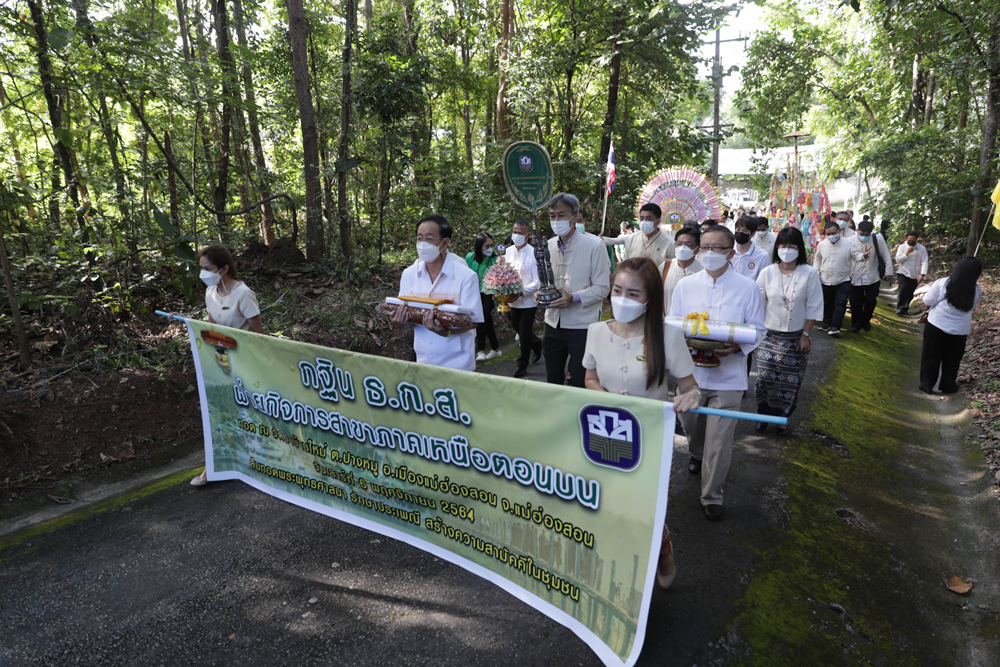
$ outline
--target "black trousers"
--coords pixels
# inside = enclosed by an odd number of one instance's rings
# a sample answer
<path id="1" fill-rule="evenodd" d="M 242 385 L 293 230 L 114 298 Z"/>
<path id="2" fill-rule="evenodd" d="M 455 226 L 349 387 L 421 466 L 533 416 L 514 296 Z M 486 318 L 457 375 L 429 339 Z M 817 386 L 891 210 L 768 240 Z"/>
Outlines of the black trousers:
<path id="1" fill-rule="evenodd" d="M 511 308 L 508 317 L 513 330 L 519 335 L 521 353 L 518 359 L 518 367 L 527 368 L 532 350 L 540 350 L 541 342 L 533 332 L 533 326 L 537 308 L 531 307 L 529 308 Z"/>
<path id="2" fill-rule="evenodd" d="M 900 310 L 908 308 L 918 284 L 917 280 L 901 274 L 897 274 L 898 287 L 896 309 Z"/>
<path id="3" fill-rule="evenodd" d="M 571 329 L 555 328 L 546 324 L 544 329 L 543 348 L 548 383 L 561 385 L 566 383 L 567 358 L 570 375 L 569 385 L 584 388 L 585 370 L 582 365 L 582 361 L 585 351 L 587 336 L 587 329 Z"/>
<path id="4" fill-rule="evenodd" d="M 499 350 L 499 345 L 492 316 L 492 312 L 494 307 L 494 302 L 492 296 L 487 294 L 481 293 L 481 301 L 484 318 L 484 322 L 477 324 L 476 331 L 476 352 L 485 351 L 485 345 L 487 336 L 492 350 Z"/>
<path id="5" fill-rule="evenodd" d="M 947 393 L 952 393 L 958 390 L 957 377 L 961 360 L 964 355 L 967 335 L 953 335 L 945 332 L 928 322 L 924 327 L 920 373 L 920 387 L 928 391 L 932 390 L 937 382 L 940 374 L 940 391 Z"/>
<path id="6" fill-rule="evenodd" d="M 877 300 L 881 283 L 877 282 L 870 285 L 858 286 L 852 285 L 850 289 L 850 300 L 851 308 L 852 326 L 857 327 L 863 327 L 870 324 L 871 318 L 877 305 Z"/>
<path id="7" fill-rule="evenodd" d="M 840 329 L 842 326 L 850 291 L 850 281 L 846 281 L 840 284 L 834 285 L 822 284 L 822 288 L 824 300 L 824 313 L 823 322 L 835 329 Z"/>

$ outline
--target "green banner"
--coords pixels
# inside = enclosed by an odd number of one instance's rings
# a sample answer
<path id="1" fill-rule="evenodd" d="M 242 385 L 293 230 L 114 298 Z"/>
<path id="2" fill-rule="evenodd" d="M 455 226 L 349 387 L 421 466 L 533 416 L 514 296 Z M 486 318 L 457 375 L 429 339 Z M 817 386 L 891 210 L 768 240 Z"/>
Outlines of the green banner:
<path id="1" fill-rule="evenodd" d="M 188 325 L 198 378 L 210 481 L 238 479 L 278 498 L 411 544 L 482 576 L 574 631 L 609 665 L 632 665 L 640 654 L 665 514 L 674 425 L 672 405 L 650 400 L 428 366 L 315 346 L 189 320 Z"/>
<path id="2" fill-rule="evenodd" d="M 533 211 L 545 206 L 552 196 L 553 190 L 553 171 L 550 157 L 545 147 L 538 143 L 527 141 L 518 141 L 509 145 L 505 151 L 503 159 L 503 172 L 506 186 L 510 195 L 518 205 Z"/>

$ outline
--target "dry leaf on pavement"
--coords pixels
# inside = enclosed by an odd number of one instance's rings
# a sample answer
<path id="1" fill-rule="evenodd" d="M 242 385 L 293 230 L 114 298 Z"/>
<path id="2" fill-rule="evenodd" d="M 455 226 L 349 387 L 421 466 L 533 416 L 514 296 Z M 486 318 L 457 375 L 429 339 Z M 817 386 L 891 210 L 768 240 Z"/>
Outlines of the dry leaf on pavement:
<path id="1" fill-rule="evenodd" d="M 945 579 L 945 584 L 948 589 L 956 593 L 962 594 L 966 594 L 973 588 L 973 584 L 971 581 L 967 581 L 958 576 L 950 576 Z"/>

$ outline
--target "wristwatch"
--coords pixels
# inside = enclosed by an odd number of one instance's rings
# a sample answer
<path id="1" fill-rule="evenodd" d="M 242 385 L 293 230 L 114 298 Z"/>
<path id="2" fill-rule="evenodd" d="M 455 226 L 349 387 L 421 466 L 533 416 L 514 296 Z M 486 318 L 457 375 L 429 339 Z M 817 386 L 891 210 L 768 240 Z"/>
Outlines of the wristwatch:
<path id="1" fill-rule="evenodd" d="M 802 334 L 803 335 L 807 337 L 811 337 L 811 334 L 808 332 L 803 331 Z"/>

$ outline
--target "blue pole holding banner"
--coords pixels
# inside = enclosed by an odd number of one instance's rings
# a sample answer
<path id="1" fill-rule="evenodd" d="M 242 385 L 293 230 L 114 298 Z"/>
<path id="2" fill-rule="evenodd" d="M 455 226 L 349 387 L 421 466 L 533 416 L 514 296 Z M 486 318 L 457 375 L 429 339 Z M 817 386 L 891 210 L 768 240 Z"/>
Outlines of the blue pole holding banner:
<path id="1" fill-rule="evenodd" d="M 158 310 L 154 310 L 155 314 L 172 319 L 179 320 L 177 321 L 187 322 L 187 319 L 182 317 L 170 314 L 163 311 Z"/>
<path id="2" fill-rule="evenodd" d="M 691 413 L 710 415 L 743 420 L 761 422 L 783 426 L 787 426 L 788 420 L 786 417 L 782 417 L 711 408 L 702 407 L 690 410 Z M 170 314 L 159 310 L 154 310 L 155 314 L 180 321 L 187 322 L 186 318 Z"/>
<path id="3" fill-rule="evenodd" d="M 702 407 L 689 410 L 693 413 L 709 415 L 760 422 L 785 426 L 788 424 L 788 418 L 775 416 L 720 409 Z"/>

